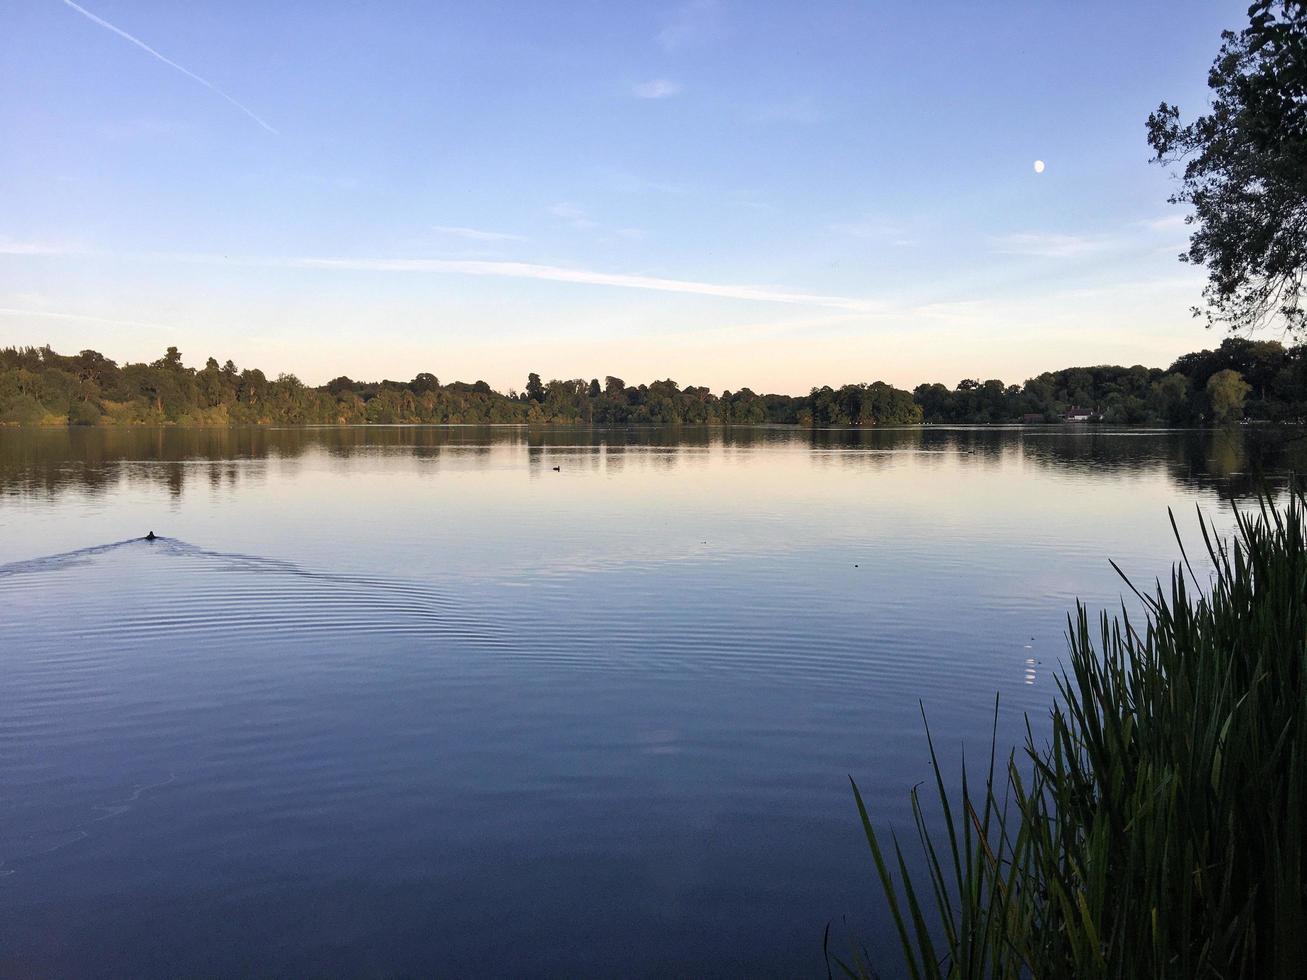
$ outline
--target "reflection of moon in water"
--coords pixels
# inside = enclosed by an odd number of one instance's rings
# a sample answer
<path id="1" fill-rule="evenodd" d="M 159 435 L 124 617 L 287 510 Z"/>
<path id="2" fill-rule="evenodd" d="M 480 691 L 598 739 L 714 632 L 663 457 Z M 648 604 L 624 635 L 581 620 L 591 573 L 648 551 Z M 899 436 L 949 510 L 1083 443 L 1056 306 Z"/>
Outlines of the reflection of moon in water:
<path id="1" fill-rule="evenodd" d="M 1045 169 L 1045 164 L 1043 160 L 1038 160 L 1038 159 L 1034 161 L 1033 168 L 1036 173 L 1043 173 Z"/>

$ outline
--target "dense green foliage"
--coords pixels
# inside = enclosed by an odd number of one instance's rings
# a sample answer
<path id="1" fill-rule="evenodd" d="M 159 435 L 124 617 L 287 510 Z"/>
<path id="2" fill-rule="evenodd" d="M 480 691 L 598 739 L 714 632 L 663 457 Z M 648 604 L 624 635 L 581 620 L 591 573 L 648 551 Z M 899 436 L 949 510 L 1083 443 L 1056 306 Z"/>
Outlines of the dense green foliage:
<path id="1" fill-rule="evenodd" d="M 1212 94 L 1207 113 L 1182 124 L 1178 107 L 1164 103 L 1148 118 L 1148 139 L 1159 164 L 1184 164 L 1172 202 L 1190 206 L 1191 239 L 1184 260 L 1207 267 L 1206 308 L 1194 312 L 1239 330 L 1278 320 L 1293 331 L 1307 327 L 1307 311 L 1302 304 L 1307 270 L 1307 0 L 1257 0 L 1249 8 L 1249 25 L 1239 33 L 1227 32 L 1207 78 Z"/>
<path id="2" fill-rule="evenodd" d="M 992 756 L 985 788 L 976 792 L 963 776 L 960 801 L 950 800 L 937 759 L 933 767 L 943 815 L 942 832 L 932 831 L 915 790 L 913 802 L 930 891 L 915 885 L 898 842 L 888 856 L 854 785 L 865 834 L 913 977 L 1297 978 L 1307 960 L 1307 501 L 1296 493 L 1282 509 L 1265 502 L 1258 513 L 1240 515 L 1235 542 L 1221 542 L 1205 523 L 1202 532 L 1216 574 L 1205 595 L 1187 558 L 1151 596 L 1137 593 L 1146 608 L 1147 625 L 1103 615 L 1095 632 L 1083 606 L 1070 622 L 1070 666 L 1061 678 L 1047 743 L 1028 735 L 1025 765 L 1014 754 L 997 780 Z M 861 956 L 844 968 L 853 977 L 869 972 Z"/>
<path id="3" fill-rule="evenodd" d="M 1217 349 L 1184 355 L 1168 368 L 1097 366 L 1044 373 L 1020 386 L 965 380 L 952 390 L 940 384 L 920 385 L 911 393 L 880 382 L 813 389 L 807 396 L 757 394 L 748 388 L 714 394 L 705 387 L 681 387 L 669 379 L 631 387 L 619 378 L 541 381 L 533 372 L 521 394 L 495 392 L 484 381 L 442 384 L 432 373 L 418 373 L 411 381 L 360 382 L 341 376 L 320 387 L 308 386 L 291 374 L 269 380 L 263 372 L 209 359 L 202 369 L 187 368 L 175 347 L 154 363 L 118 364 L 93 350 L 66 357 L 47 348 L 0 348 L 0 424 L 180 424 L 184 425 L 422 423 L 694 424 L 777 423 L 821 426 L 971 423 L 1056 422 L 1072 416 L 1118 424 L 1193 425 L 1249 419 L 1284 422 L 1307 420 L 1307 346 L 1286 348 L 1278 342 L 1228 338 Z"/>
<path id="4" fill-rule="evenodd" d="M 747 388 L 715 395 L 704 387 L 679 387 L 672 379 L 628 387 L 620 378 L 543 381 L 532 372 L 522 394 L 494 392 L 485 382 L 442 384 L 433 374 L 421 373 L 410 381 L 359 382 L 342 376 L 317 389 L 285 373 L 270 381 L 259 369 L 238 370 L 229 360 L 221 367 L 213 357 L 199 370 L 185 367 L 175 347 L 154 363 L 121 365 L 92 350 L 64 357 L 48 347 L 0 349 L 0 424 L 175 424 L 202 425 L 253 424 L 464 423 L 599 423 L 710 424 L 814 421 L 818 424 L 913 424 L 922 420 L 910 393 L 879 383 L 816 391 L 811 398 L 756 394 Z"/>
<path id="5" fill-rule="evenodd" d="M 321 388 L 309 387 L 293 375 L 284 374 L 270 380 L 258 369 L 237 370 L 230 360 L 221 366 L 211 357 L 201 370 L 185 367 L 175 347 L 154 363 L 119 364 L 89 349 L 73 356 L 62 356 L 47 348 L 0 349 L 0 422 L 35 424 L 162 424 L 217 425 L 240 424 L 312 424 L 423 421 L 482 422 L 521 421 L 525 411 L 484 384 L 439 386 L 433 376 L 420 374 L 410 383 L 355 384 L 342 377 Z"/>
<path id="6" fill-rule="evenodd" d="M 1183 355 L 1167 369 L 1106 366 L 1075 368 L 1041 374 L 1018 387 L 995 380 L 980 382 L 965 379 L 953 391 L 940 384 L 917 386 L 913 395 L 928 422 L 964 422 L 983 423 L 1055 421 L 1077 413 L 1112 424 L 1195 425 L 1242 419 L 1282 422 L 1307 421 L 1307 345 L 1286 348 L 1278 342 L 1229 337 L 1216 349 Z"/>

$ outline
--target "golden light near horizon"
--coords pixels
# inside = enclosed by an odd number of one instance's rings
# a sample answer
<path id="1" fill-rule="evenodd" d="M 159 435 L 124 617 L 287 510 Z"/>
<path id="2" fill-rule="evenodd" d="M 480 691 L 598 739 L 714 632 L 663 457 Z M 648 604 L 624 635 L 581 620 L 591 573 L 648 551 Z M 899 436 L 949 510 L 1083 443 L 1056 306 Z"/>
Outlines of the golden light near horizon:
<path id="1" fill-rule="evenodd" d="M 1045 169 L 1045 162 L 1041 159 L 1036 159 L 1033 164 L 1033 169 L 1036 174 L 1042 174 Z"/>

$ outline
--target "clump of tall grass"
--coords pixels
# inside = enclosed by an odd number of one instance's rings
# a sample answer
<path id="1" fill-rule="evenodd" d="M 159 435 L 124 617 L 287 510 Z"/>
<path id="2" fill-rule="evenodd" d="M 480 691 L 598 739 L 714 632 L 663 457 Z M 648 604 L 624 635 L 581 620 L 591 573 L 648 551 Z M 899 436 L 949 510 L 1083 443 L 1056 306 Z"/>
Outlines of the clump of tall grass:
<path id="1" fill-rule="evenodd" d="M 1181 545 L 1181 561 L 1144 601 L 1145 623 L 1132 622 L 1123 604 L 1120 615 L 1092 620 L 1081 604 L 1069 620 L 1070 653 L 1046 735 L 1037 739 L 1028 722 L 1026 747 L 997 769 L 992 755 L 983 788 L 962 779 L 959 796 L 950 795 L 931 744 L 941 824 L 928 819 L 915 790 L 912 803 L 926 871 L 914 881 L 899 840 L 882 841 L 854 784 L 855 797 L 876 869 L 898 931 L 906 973 L 914 978 L 1100 977 L 1197 978 L 1295 978 L 1307 976 L 1307 502 L 1296 490 L 1281 507 L 1264 500 L 1251 513 L 1239 513 L 1233 540 L 1224 542 L 1200 515 L 1201 535 L 1215 571 L 1204 589 Z M 848 976 L 873 975 L 865 954 L 833 962 Z"/>

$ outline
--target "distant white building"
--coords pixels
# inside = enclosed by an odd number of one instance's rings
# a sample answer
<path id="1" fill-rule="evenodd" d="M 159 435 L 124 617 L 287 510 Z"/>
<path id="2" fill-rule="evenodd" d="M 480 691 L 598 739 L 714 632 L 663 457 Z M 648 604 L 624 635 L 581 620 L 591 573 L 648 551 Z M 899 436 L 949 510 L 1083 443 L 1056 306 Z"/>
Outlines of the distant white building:
<path id="1" fill-rule="evenodd" d="M 1067 410 L 1063 417 L 1063 421 L 1077 423 L 1090 421 L 1092 414 L 1090 410 L 1074 407 Z"/>

